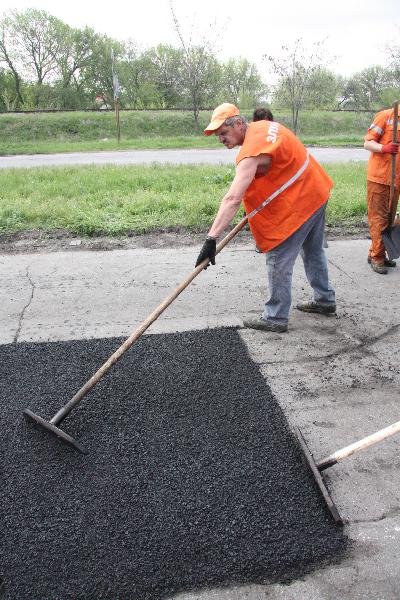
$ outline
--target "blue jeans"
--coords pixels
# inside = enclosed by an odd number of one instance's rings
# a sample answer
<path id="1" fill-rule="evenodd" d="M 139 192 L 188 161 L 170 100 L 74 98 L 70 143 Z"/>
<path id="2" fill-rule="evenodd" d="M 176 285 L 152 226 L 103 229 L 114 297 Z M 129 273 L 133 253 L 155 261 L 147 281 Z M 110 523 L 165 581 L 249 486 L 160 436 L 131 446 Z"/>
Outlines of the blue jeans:
<path id="1" fill-rule="evenodd" d="M 291 302 L 292 276 L 295 261 L 300 252 L 302 257 L 307 278 L 314 292 L 314 301 L 326 305 L 335 304 L 335 292 L 329 281 L 327 261 L 324 249 L 324 233 L 326 204 L 319 208 L 307 221 L 286 240 L 266 254 L 268 282 L 270 297 L 266 303 L 262 318 L 281 324 L 287 324 Z"/>

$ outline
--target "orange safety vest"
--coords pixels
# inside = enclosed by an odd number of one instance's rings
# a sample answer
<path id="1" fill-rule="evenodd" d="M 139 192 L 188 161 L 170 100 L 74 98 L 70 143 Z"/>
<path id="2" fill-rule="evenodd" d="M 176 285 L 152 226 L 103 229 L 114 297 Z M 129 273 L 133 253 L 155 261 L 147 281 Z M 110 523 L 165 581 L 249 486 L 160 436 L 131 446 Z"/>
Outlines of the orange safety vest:
<path id="1" fill-rule="evenodd" d="M 267 121 L 260 121 L 249 124 L 244 141 L 236 160 L 236 165 L 245 158 L 266 154 L 272 157 L 271 165 L 266 174 L 257 174 L 246 191 L 243 200 L 246 213 L 249 217 L 249 225 L 257 245 L 263 252 L 267 252 L 283 242 L 317 211 L 328 199 L 330 190 L 333 186 L 332 180 L 312 156 L 308 155 L 306 148 L 292 132 L 277 122 Z M 250 214 L 272 195 L 276 195 L 271 202 L 254 215 Z"/>
<path id="2" fill-rule="evenodd" d="M 379 112 L 375 115 L 373 121 L 368 130 L 368 132 L 364 139 L 367 141 L 373 140 L 381 144 L 386 144 L 392 141 L 393 137 L 393 118 L 394 114 L 393 109 L 388 109 Z M 390 185 L 391 181 L 391 154 L 376 152 L 371 152 L 368 163 L 367 180 L 385 185 Z M 400 160 L 397 156 L 396 165 L 396 185 L 398 188 L 400 181 Z M 397 139 L 400 140 L 400 120 L 399 118 Z"/>

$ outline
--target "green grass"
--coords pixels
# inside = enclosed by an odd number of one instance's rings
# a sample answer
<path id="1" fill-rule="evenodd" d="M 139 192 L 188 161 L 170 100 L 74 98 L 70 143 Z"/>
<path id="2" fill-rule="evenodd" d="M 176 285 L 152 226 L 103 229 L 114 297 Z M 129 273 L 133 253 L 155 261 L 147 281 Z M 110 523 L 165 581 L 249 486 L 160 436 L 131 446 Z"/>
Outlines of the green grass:
<path id="1" fill-rule="evenodd" d="M 219 203 L 228 187 L 234 173 L 234 167 L 212 166 L 82 166 L 62 168 L 9 169 L 0 171 L 0 233 L 7 234 L 36 229 L 43 231 L 65 230 L 73 234 L 88 236 L 104 235 L 119 236 L 160 230 L 184 228 L 195 231 L 206 230 L 215 216 Z M 325 166 L 335 183 L 327 216 L 329 224 L 350 224 L 361 220 L 366 214 L 365 193 L 366 166 L 363 162 Z"/>
<path id="2" fill-rule="evenodd" d="M 27 154 L 46 154 L 72 152 L 106 151 L 123 150 L 181 149 L 188 148 L 214 148 L 218 147 L 217 140 L 204 136 L 189 136 L 165 137 L 155 136 L 148 138 L 138 138 L 130 140 L 122 139 L 119 144 L 116 139 L 106 139 L 94 141 L 70 141 L 66 142 L 54 141 L 43 141 L 35 142 L 33 141 L 0 143 L 0 156 Z"/>
<path id="3" fill-rule="evenodd" d="M 130 111 L 121 113 L 121 141 L 119 145 L 116 140 L 114 113 L 108 112 L 72 112 L 68 113 L 0 114 L 0 155 L 25 154 L 98 150 L 214 147 L 218 147 L 218 143 L 214 136 L 207 137 L 202 134 L 202 130 L 209 122 L 210 112 L 203 111 L 200 115 L 201 130 L 196 130 L 191 112 L 186 111 Z M 323 111 L 306 111 L 301 114 L 298 135 L 305 144 L 326 146 L 339 145 L 362 145 L 365 133 L 371 120 L 372 113 L 338 113 Z M 274 118 L 290 127 L 290 117 L 287 110 L 274 109 Z M 247 117 L 251 119 L 251 111 L 243 111 Z"/>
<path id="4" fill-rule="evenodd" d="M 334 182 L 334 187 L 331 194 L 331 198 L 328 204 L 327 215 L 327 221 L 328 225 L 349 225 L 365 221 L 367 212 L 366 195 L 366 182 L 367 164 L 359 162 L 344 164 L 327 164 L 323 166 Z"/>
<path id="5" fill-rule="evenodd" d="M 363 137 L 355 135 L 339 135 L 322 135 L 318 136 L 312 135 L 305 135 L 301 136 L 302 142 L 307 146 L 330 147 L 358 147 L 362 148 L 364 143 Z"/>

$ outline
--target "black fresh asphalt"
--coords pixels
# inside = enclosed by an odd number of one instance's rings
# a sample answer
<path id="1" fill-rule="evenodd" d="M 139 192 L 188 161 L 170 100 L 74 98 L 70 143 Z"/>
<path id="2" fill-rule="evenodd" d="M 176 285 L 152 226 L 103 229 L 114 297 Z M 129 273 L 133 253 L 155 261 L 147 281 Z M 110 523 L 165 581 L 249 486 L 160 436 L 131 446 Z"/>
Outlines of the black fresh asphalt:
<path id="1" fill-rule="evenodd" d="M 6 600 L 156 600 L 180 591 L 237 584 L 287 581 L 342 555 L 347 545 L 342 530 L 334 524 L 305 466 L 282 413 L 258 368 L 250 359 L 237 330 L 225 328 L 179 334 L 143 336 L 60 426 L 87 447 L 90 455 L 84 457 L 23 420 L 21 411 L 26 407 L 49 420 L 124 340 L 118 338 L 52 343 L 27 343 L 0 346 L 2 452 L 0 577 L 4 578 Z"/>

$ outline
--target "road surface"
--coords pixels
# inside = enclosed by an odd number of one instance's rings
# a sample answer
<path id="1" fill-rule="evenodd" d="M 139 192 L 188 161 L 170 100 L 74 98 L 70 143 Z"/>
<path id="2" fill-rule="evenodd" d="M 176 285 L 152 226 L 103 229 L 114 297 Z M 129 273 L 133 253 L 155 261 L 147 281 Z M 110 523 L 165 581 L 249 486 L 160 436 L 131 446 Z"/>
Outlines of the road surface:
<path id="1" fill-rule="evenodd" d="M 238 150 L 229 150 L 222 148 L 216 149 L 184 149 L 162 150 L 145 150 L 88 152 L 48 154 L 23 155 L 0 157 L 0 168 L 25 168 L 43 166 L 55 166 L 85 164 L 112 164 L 116 165 L 161 163 L 180 164 L 233 164 Z M 310 148 L 311 152 L 320 163 L 334 162 L 366 161 L 370 155 L 362 148 Z"/>
<path id="2" fill-rule="evenodd" d="M 331 241 L 327 250 L 331 281 L 337 291 L 338 315 L 331 317 L 303 313 L 292 308 L 288 333 L 278 334 L 238 329 L 251 355 L 269 384 L 291 427 L 299 426 L 317 460 L 399 420 L 400 354 L 399 336 L 400 320 L 400 268 L 392 269 L 386 277 L 373 273 L 366 262 L 369 240 Z M 193 268 L 198 245 L 157 249 L 141 248 L 108 252 L 85 251 L 0 255 L 0 344 L 8 344 L 128 336 Z M 350 538 L 350 553 L 339 562 L 313 570 L 303 578 L 282 584 L 258 585 L 250 580 L 247 584 L 194 591 L 183 590 L 168 600 L 400 600 L 400 434 L 365 450 L 324 471 L 325 481 L 345 523 L 345 532 Z M 254 244 L 244 243 L 228 246 L 217 258 L 217 265 L 202 273 L 152 326 L 150 333 L 169 333 L 226 326 L 241 326 L 243 316 L 260 314 L 265 298 L 265 257 L 254 252 Z M 296 264 L 293 280 L 293 303 L 306 300 L 310 292 L 300 259 Z M 32 397 L 29 408 L 39 412 L 40 398 Z M 85 412 L 90 404 L 90 396 L 81 403 Z M 66 430 L 73 434 L 71 423 L 67 418 Z M 18 432 L 18 421 L 7 426 Z M 69 476 L 64 465 L 61 477 Z M 17 436 L 7 442 L 18 443 Z"/>

